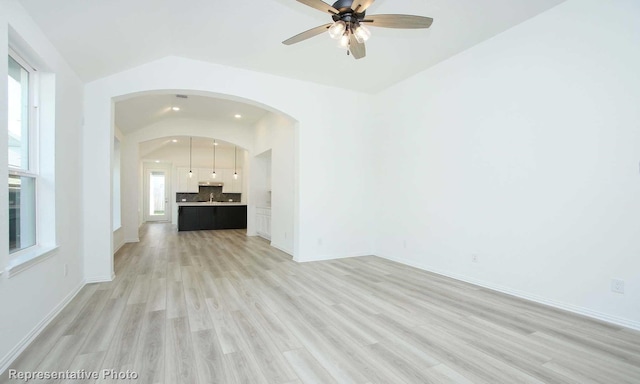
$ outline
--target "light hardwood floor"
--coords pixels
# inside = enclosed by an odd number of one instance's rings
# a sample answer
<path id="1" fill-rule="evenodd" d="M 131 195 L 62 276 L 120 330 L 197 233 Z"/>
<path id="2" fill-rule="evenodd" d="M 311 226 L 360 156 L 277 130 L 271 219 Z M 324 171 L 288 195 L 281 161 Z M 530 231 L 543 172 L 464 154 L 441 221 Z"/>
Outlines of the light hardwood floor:
<path id="1" fill-rule="evenodd" d="M 23 371 L 101 370 L 136 371 L 140 377 L 131 383 L 551 383 L 640 383 L 640 333 L 584 318 L 374 257 L 365 257 L 300 264 L 259 238 L 247 238 L 242 231 L 175 232 L 168 224 L 144 225 L 140 243 L 125 245 L 116 256 L 116 278 L 113 282 L 87 285 L 15 362 L 11 368 Z M 6 371 L 0 382 L 8 382 Z"/>

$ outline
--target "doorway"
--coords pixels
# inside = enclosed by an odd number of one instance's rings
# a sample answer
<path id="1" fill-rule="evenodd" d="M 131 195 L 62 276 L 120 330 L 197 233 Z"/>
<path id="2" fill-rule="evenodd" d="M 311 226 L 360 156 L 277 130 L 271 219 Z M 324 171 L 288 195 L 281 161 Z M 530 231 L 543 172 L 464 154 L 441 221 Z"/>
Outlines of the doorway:
<path id="1" fill-rule="evenodd" d="M 169 200 L 170 196 L 170 175 L 168 170 L 162 169 L 150 169 L 145 169 L 144 206 L 144 211 L 145 221 L 151 222 L 164 221 L 171 221 L 171 212 Z"/>

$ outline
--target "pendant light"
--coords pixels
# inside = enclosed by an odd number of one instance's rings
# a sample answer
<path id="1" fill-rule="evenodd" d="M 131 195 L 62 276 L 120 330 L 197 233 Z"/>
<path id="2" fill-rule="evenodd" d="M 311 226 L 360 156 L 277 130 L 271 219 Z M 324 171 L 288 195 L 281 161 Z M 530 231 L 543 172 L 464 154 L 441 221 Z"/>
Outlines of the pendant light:
<path id="1" fill-rule="evenodd" d="M 190 163 L 189 172 L 188 174 L 189 178 L 191 178 L 193 177 L 192 166 L 192 137 L 190 137 L 190 153 L 189 155 L 190 159 Z"/>
<path id="2" fill-rule="evenodd" d="M 237 167 L 237 146 L 235 146 L 234 151 L 234 176 L 233 174 L 234 179 L 238 180 Z"/>
<path id="3" fill-rule="evenodd" d="M 212 178 L 215 179 L 216 177 L 216 170 L 215 172 L 216 166 L 216 148 L 217 144 L 215 140 L 214 139 L 213 154 L 213 163 L 212 174 Z"/>

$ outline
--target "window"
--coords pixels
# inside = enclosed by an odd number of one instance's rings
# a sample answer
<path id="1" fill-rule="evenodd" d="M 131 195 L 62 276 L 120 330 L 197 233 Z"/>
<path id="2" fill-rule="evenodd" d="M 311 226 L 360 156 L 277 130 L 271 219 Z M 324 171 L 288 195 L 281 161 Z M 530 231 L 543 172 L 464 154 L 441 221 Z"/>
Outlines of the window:
<path id="1" fill-rule="evenodd" d="M 8 180 L 9 196 L 9 252 L 13 253 L 36 245 L 36 190 L 38 182 L 38 177 L 35 156 L 36 152 L 35 148 L 36 116 L 33 112 L 36 107 L 35 103 L 34 84 L 36 80 L 31 67 L 15 53 L 11 52 L 8 58 L 8 154 L 9 176 Z"/>

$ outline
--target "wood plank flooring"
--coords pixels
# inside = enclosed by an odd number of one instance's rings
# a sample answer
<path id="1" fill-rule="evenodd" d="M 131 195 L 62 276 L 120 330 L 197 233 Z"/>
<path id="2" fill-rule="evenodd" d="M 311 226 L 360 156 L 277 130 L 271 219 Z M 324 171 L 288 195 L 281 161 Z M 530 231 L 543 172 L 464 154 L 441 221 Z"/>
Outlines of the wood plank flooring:
<path id="1" fill-rule="evenodd" d="M 19 371 L 108 370 L 137 372 L 138 380 L 58 381 L 68 383 L 304 383 L 640 383 L 640 333 L 635 332 L 494 292 L 372 256 L 330 261 L 298 264 L 260 238 L 249 238 L 241 231 L 176 232 L 168 224 L 151 224 L 143 226 L 140 243 L 125 245 L 116 256 L 116 277 L 113 282 L 87 285 L 10 367 Z M 0 377 L 0 382 L 20 382 L 8 380 L 8 371 Z"/>

